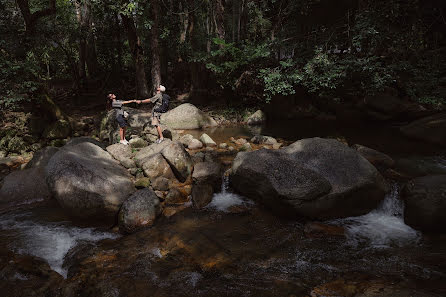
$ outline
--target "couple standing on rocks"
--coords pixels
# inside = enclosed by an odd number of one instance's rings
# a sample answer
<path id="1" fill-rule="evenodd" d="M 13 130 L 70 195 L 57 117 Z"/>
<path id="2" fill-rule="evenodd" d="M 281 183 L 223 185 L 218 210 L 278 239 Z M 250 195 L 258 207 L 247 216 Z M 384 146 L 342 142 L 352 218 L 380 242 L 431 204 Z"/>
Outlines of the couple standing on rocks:
<path id="1" fill-rule="evenodd" d="M 123 110 L 123 105 L 131 103 L 154 103 L 154 106 L 152 110 L 152 120 L 151 124 L 156 127 L 159 135 L 159 139 L 155 143 L 160 143 L 164 140 L 161 127 L 160 126 L 160 121 L 161 113 L 165 113 L 168 109 L 169 102 L 170 98 L 167 94 L 163 94 L 166 90 L 165 86 L 159 85 L 154 96 L 150 98 L 142 100 L 134 100 L 124 101 L 116 99 L 116 95 L 111 93 L 107 95 L 107 99 L 112 100 L 112 108 L 116 109 L 116 118 L 119 125 L 120 143 L 128 146 L 129 142 L 125 139 L 125 135 L 127 124 L 128 113 Z"/>

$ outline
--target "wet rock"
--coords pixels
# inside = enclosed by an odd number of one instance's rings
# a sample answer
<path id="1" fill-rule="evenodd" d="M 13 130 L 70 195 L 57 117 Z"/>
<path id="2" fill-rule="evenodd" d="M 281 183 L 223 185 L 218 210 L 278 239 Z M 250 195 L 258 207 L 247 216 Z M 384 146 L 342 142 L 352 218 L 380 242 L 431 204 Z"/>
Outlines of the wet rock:
<path id="1" fill-rule="evenodd" d="M 274 138 L 269 136 L 255 135 L 251 140 L 251 142 L 255 144 L 259 144 L 272 145 L 277 144 L 277 140 Z"/>
<path id="2" fill-rule="evenodd" d="M 235 141 L 236 144 L 241 146 L 247 143 L 248 142 L 247 140 L 243 138 L 240 138 Z"/>
<path id="3" fill-rule="evenodd" d="M 182 192 L 178 188 L 174 187 L 170 189 L 165 199 L 165 202 L 168 204 L 182 204 L 187 202 L 188 201 L 187 194 Z"/>
<path id="4" fill-rule="evenodd" d="M 345 236 L 344 232 L 344 228 L 339 226 L 329 225 L 317 222 L 311 222 L 306 224 L 305 223 L 304 230 L 305 236 L 311 238 L 335 237 L 343 237 Z"/>
<path id="5" fill-rule="evenodd" d="M 201 149 L 203 147 L 203 143 L 200 141 L 196 139 L 192 139 L 188 145 L 188 148 L 193 150 L 197 149 Z"/>
<path id="6" fill-rule="evenodd" d="M 446 175 L 433 175 L 416 178 L 407 183 L 403 190 L 402 195 L 405 202 L 404 218 L 406 224 L 416 229 L 428 232 L 441 232 L 446 233 L 446 216 L 444 215 L 446 211 Z"/>
<path id="7" fill-rule="evenodd" d="M 194 184 L 192 188 L 192 201 L 195 208 L 200 209 L 201 209 L 208 205 L 212 200 L 213 195 L 214 191 L 212 186 L 208 184 Z"/>
<path id="8" fill-rule="evenodd" d="M 195 165 L 194 170 L 192 177 L 194 184 L 208 184 L 212 186 L 214 191 L 219 191 L 221 186 L 222 178 L 222 169 L 220 163 L 210 162 L 202 162 Z"/>
<path id="9" fill-rule="evenodd" d="M 182 204 L 184 205 L 174 206 L 168 206 L 163 209 L 163 215 L 168 218 L 169 218 L 178 213 L 191 206 L 189 205 L 191 204 Z"/>
<path id="10" fill-rule="evenodd" d="M 233 146 L 229 146 L 228 150 L 232 152 L 233 151 L 235 151 L 235 148 Z"/>
<path id="11" fill-rule="evenodd" d="M 372 164 L 376 167 L 381 170 L 384 170 L 388 168 L 392 168 L 395 164 L 395 161 L 389 156 L 385 154 L 370 148 L 357 144 L 356 144 L 351 147 L 357 151 Z"/>
<path id="12" fill-rule="evenodd" d="M 106 149 L 108 153 L 109 153 L 117 160 L 126 168 L 135 168 L 136 166 L 135 162 L 132 159 L 133 156 L 132 149 L 130 146 L 117 143 L 109 146 Z"/>
<path id="13" fill-rule="evenodd" d="M 246 143 L 242 145 L 239 149 L 241 151 L 252 151 L 252 147 L 250 143 Z"/>
<path id="14" fill-rule="evenodd" d="M 143 139 L 139 137 L 134 138 L 130 139 L 129 143 L 132 148 L 142 148 L 148 146 L 148 143 Z"/>
<path id="15" fill-rule="evenodd" d="M 50 140 L 55 139 L 64 139 L 70 136 L 72 131 L 71 125 L 70 125 L 69 121 L 64 120 L 60 119 L 48 126 L 43 133 L 43 137 Z"/>
<path id="16" fill-rule="evenodd" d="M 43 168 L 39 167 L 14 171 L 8 175 L 3 180 L 3 185 L 0 189 L 0 203 L 9 205 L 28 204 L 35 202 L 43 202 L 48 201 L 51 197 L 51 195 L 45 180 Z"/>
<path id="17" fill-rule="evenodd" d="M 154 190 L 165 191 L 169 190 L 169 186 L 170 182 L 167 178 L 160 176 L 153 180 L 152 185 L 152 187 Z"/>
<path id="18" fill-rule="evenodd" d="M 187 103 L 179 106 L 163 114 L 161 118 L 161 122 L 166 125 L 172 129 L 198 129 L 202 128 L 207 127 L 217 126 L 217 122 L 211 117 L 206 114 L 191 104 Z"/>
<path id="19" fill-rule="evenodd" d="M 56 153 L 59 151 L 59 148 L 53 147 L 47 147 L 39 151 L 34 154 L 32 159 L 26 164 L 26 169 L 40 167 L 45 167 L 49 161 L 54 155 Z"/>
<path id="20" fill-rule="evenodd" d="M 354 150 L 335 140 L 331 139 L 312 138 L 298 141 L 284 149 L 275 151 L 269 150 L 259 150 L 252 152 L 239 153 L 233 163 L 231 178 L 231 183 L 236 190 L 246 196 L 263 203 L 275 213 L 295 218 L 302 216 L 311 218 L 326 219 L 362 215 L 375 208 L 384 197 L 387 187 L 383 178 L 374 167 Z"/>
<path id="21" fill-rule="evenodd" d="M 178 142 L 172 142 L 163 149 L 161 153 L 167 161 L 171 167 L 175 175 L 179 181 L 184 182 L 187 178 L 187 177 L 191 175 L 193 167 L 193 163 L 191 158 L 188 152 L 184 148 L 182 144 Z"/>
<path id="22" fill-rule="evenodd" d="M 266 120 L 266 116 L 263 111 L 259 110 L 258 110 L 250 116 L 247 121 L 247 124 L 250 125 L 258 125 L 263 124 Z"/>
<path id="23" fill-rule="evenodd" d="M 119 228 L 121 232 L 129 233 L 133 233 L 144 228 L 151 227 L 154 223 L 156 218 L 161 212 L 161 208 L 159 199 L 153 191 L 147 188 L 139 190 L 132 195 L 124 202 L 120 211 L 119 212 Z"/>
<path id="24" fill-rule="evenodd" d="M 151 183 L 150 184 L 150 179 L 146 177 L 141 177 L 136 180 L 134 184 L 137 189 L 140 189 L 149 187 Z"/>
<path id="25" fill-rule="evenodd" d="M 211 137 L 210 137 L 205 133 L 203 133 L 200 138 L 200 141 L 207 147 L 215 147 L 216 145 L 215 141 L 213 141 Z"/>
<path id="26" fill-rule="evenodd" d="M 164 191 L 154 190 L 156 191 L 154 191 L 157 197 L 163 200 L 164 200 L 166 196 L 166 192 Z"/>
<path id="27" fill-rule="evenodd" d="M 191 157 L 194 164 L 201 162 L 203 162 L 205 157 L 205 154 L 202 152 L 198 152 L 191 156 Z"/>
<path id="28" fill-rule="evenodd" d="M 49 161 L 45 171 L 46 180 L 50 190 L 61 206 L 73 215 L 78 217 L 89 218 L 93 220 L 98 218 L 105 223 L 112 223 L 123 202 L 135 189 L 127 171 L 122 167 L 105 151 L 96 145 L 89 143 L 83 143 L 61 150 L 54 155 Z"/>
<path id="29" fill-rule="evenodd" d="M 429 175 L 437 175 L 446 174 L 446 160 L 441 158 L 423 157 L 412 157 L 410 158 L 401 158 L 396 160 L 395 169 L 403 175 L 413 177 L 419 177 Z"/>
<path id="30" fill-rule="evenodd" d="M 408 137 L 437 144 L 439 145 L 446 146 L 446 113 L 443 112 L 417 120 L 406 126 L 400 128 L 401 132 Z"/>

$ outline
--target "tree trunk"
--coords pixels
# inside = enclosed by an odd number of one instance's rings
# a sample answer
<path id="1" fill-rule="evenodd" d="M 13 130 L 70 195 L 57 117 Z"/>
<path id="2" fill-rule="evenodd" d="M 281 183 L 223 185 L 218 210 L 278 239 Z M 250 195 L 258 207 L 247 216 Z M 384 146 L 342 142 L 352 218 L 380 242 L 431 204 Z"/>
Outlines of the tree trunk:
<path id="1" fill-rule="evenodd" d="M 225 10 L 224 4 L 224 0 L 215 0 L 215 21 L 215 28 L 217 37 L 221 39 L 221 40 L 225 40 L 225 36 L 224 17 L 224 8 Z M 224 45 L 220 45 L 221 48 Z"/>
<path id="2" fill-rule="evenodd" d="M 136 94 L 137 98 L 145 98 L 150 97 L 150 93 L 147 86 L 144 63 L 143 58 L 143 51 L 139 37 L 137 35 L 136 28 L 133 19 L 130 18 L 124 15 L 121 15 L 124 26 L 127 32 L 129 44 L 132 55 L 135 65 Z"/>
<path id="3" fill-rule="evenodd" d="M 79 75 L 82 79 L 86 77 L 86 65 L 87 67 L 89 76 L 93 76 L 98 75 L 99 69 L 96 52 L 95 45 L 94 37 L 92 29 L 91 4 L 90 0 L 86 0 L 78 3 L 76 0 L 75 4 L 77 15 L 77 19 L 79 24 L 80 30 L 79 53 Z"/>
<path id="4" fill-rule="evenodd" d="M 161 81 L 160 53 L 159 42 L 158 38 L 159 34 L 159 0 L 154 0 L 151 2 L 152 6 L 152 16 L 153 24 L 151 30 L 151 41 L 152 63 L 151 71 L 152 81 L 152 92 L 154 93 L 156 92 L 156 88 L 160 85 Z"/>
<path id="5" fill-rule="evenodd" d="M 50 0 L 47 8 L 31 13 L 28 0 L 17 0 L 17 3 L 19 7 L 25 22 L 25 29 L 27 34 L 31 34 L 34 31 L 36 23 L 39 19 L 45 16 L 51 15 L 56 13 L 56 0 Z"/>

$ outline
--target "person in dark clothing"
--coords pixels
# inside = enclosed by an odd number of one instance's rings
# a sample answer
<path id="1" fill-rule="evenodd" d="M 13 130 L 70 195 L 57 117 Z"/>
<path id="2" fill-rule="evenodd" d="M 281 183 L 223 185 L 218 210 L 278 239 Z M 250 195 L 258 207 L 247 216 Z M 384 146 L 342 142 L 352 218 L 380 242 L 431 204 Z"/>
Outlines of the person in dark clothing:
<path id="1" fill-rule="evenodd" d="M 123 105 L 136 102 L 136 100 L 131 100 L 127 101 L 117 100 L 115 94 L 109 93 L 107 97 L 112 103 L 112 108 L 116 110 L 116 119 L 119 125 L 120 143 L 125 145 L 129 144 L 127 140 L 125 139 L 125 135 L 127 124 L 126 118 L 125 116 L 126 112 L 124 111 L 122 107 Z"/>

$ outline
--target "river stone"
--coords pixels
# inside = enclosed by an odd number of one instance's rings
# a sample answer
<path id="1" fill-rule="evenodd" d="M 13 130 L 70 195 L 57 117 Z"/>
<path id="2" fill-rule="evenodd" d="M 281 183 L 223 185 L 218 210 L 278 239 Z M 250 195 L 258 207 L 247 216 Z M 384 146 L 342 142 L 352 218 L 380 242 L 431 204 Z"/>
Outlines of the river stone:
<path id="1" fill-rule="evenodd" d="M 192 200 L 193 204 L 197 209 L 201 209 L 208 205 L 212 200 L 213 194 L 214 193 L 213 188 L 210 184 L 194 184 L 192 188 Z"/>
<path id="2" fill-rule="evenodd" d="M 195 149 L 201 149 L 203 147 L 203 143 L 199 140 L 195 139 L 192 139 L 190 143 L 189 143 L 187 147 L 190 149 L 194 150 Z"/>
<path id="3" fill-rule="evenodd" d="M 146 188 L 137 191 L 128 198 L 123 204 L 119 213 L 119 228 L 122 233 L 133 233 L 144 228 L 151 227 L 154 223 L 156 218 L 161 212 L 160 201 L 152 189 Z"/>
<path id="4" fill-rule="evenodd" d="M 212 186 L 214 191 L 219 191 L 221 187 L 222 177 L 222 169 L 220 163 L 210 162 L 202 162 L 198 163 L 194 166 L 194 170 L 192 175 L 193 183 L 196 184 L 208 184 Z"/>
<path id="5" fill-rule="evenodd" d="M 70 124 L 68 120 L 60 119 L 48 126 L 43 133 L 43 137 L 50 140 L 55 139 L 63 139 L 68 137 L 71 135 L 72 129 Z"/>
<path id="6" fill-rule="evenodd" d="M 186 147 L 188 147 L 190 143 L 194 138 L 193 136 L 189 134 L 184 134 L 186 135 L 181 136 L 178 141 L 184 145 Z"/>
<path id="7" fill-rule="evenodd" d="M 59 150 L 59 148 L 49 146 L 39 151 L 34 154 L 32 159 L 27 163 L 25 167 L 26 169 L 38 167 L 45 167 L 49 161 Z"/>
<path id="8" fill-rule="evenodd" d="M 407 183 L 402 192 L 403 199 L 405 200 L 404 218 L 406 224 L 416 229 L 428 232 L 439 232 L 446 233 L 446 175 L 431 175 L 413 179 Z"/>
<path id="9" fill-rule="evenodd" d="M 161 115 L 161 120 L 162 124 L 166 125 L 172 129 L 200 129 L 200 128 L 216 126 L 218 125 L 216 121 L 211 117 L 206 114 L 193 105 L 189 103 L 185 103 Z"/>
<path id="10" fill-rule="evenodd" d="M 250 125 L 258 125 L 264 123 L 266 120 L 266 115 L 260 110 L 258 110 L 250 116 L 247 120 L 247 124 Z"/>
<path id="11" fill-rule="evenodd" d="M 372 164 L 379 169 L 380 169 L 384 170 L 388 168 L 392 168 L 395 164 L 395 161 L 389 156 L 385 154 L 375 150 L 362 145 L 356 144 L 351 147 L 354 149 L 370 162 Z"/>
<path id="12" fill-rule="evenodd" d="M 169 164 L 163 156 L 159 153 L 144 159 L 144 163 L 142 163 L 140 167 L 143 169 L 145 175 L 151 179 L 152 180 L 156 178 L 161 176 L 165 177 L 169 179 L 173 179 L 175 177 L 173 172 Z"/>
<path id="13" fill-rule="evenodd" d="M 172 187 L 169 191 L 165 199 L 165 202 L 168 204 L 174 205 L 178 204 L 182 204 L 187 202 L 187 195 L 184 195 L 182 191 L 175 187 Z"/>
<path id="14" fill-rule="evenodd" d="M 134 184 L 137 189 L 145 188 L 150 186 L 150 179 L 146 177 L 140 177 L 139 179 L 138 177 Z"/>
<path id="15" fill-rule="evenodd" d="M 169 179 L 161 176 L 156 178 L 152 181 L 152 188 L 155 190 L 161 191 L 165 191 L 169 190 L 169 183 L 170 185 Z"/>
<path id="16" fill-rule="evenodd" d="M 258 200 L 267 206 L 275 213 L 295 218 L 302 217 L 321 219 L 328 219 L 362 215 L 375 208 L 383 198 L 387 189 L 384 179 L 370 163 L 354 150 L 336 140 L 330 139 L 312 138 L 298 141 L 281 150 L 259 150 L 252 152 L 239 153 L 234 161 L 230 180 L 235 190 L 252 199 Z"/>
<path id="17" fill-rule="evenodd" d="M 277 140 L 274 138 L 269 136 L 255 135 L 251 140 L 252 143 L 257 144 L 272 145 L 277 144 Z"/>
<path id="18" fill-rule="evenodd" d="M 158 144 L 154 143 L 148 146 L 143 148 L 135 155 L 134 159 L 138 167 L 143 168 L 144 166 L 142 165 L 146 164 L 148 159 L 159 153 L 172 142 L 170 139 L 164 139 L 164 141 Z"/>
<path id="19" fill-rule="evenodd" d="M 78 217 L 89 218 L 93 220 L 100 218 L 101 222 L 106 223 L 113 223 L 121 205 L 128 196 L 135 191 L 133 184 L 127 171 L 105 151 L 99 147 L 91 143 L 83 143 L 58 151 L 50 160 L 46 168 L 46 180 L 50 190 L 61 206 L 73 215 Z"/>
<path id="20" fill-rule="evenodd" d="M 218 147 L 221 149 L 227 149 L 228 148 L 228 144 L 226 143 L 220 143 Z"/>
<path id="21" fill-rule="evenodd" d="M 239 149 L 241 151 L 252 151 L 252 147 L 250 143 L 246 142 L 248 143 L 243 144 Z"/>
<path id="22" fill-rule="evenodd" d="M 200 138 L 200 141 L 207 147 L 215 147 L 216 145 L 215 141 L 211 140 L 213 139 L 205 133 L 203 133 Z"/>
<path id="23" fill-rule="evenodd" d="M 446 113 L 443 112 L 420 119 L 400 128 L 401 132 L 408 137 L 437 144 L 439 145 L 446 146 Z"/>
<path id="24" fill-rule="evenodd" d="M 109 146 L 106 149 L 108 153 L 109 153 L 117 160 L 126 168 L 133 168 L 137 167 L 134 161 L 131 159 L 133 156 L 131 147 L 127 145 L 117 143 Z"/>
<path id="25" fill-rule="evenodd" d="M 247 143 L 248 142 L 247 140 L 243 138 L 240 138 L 236 140 L 235 143 L 241 146 Z"/>
<path id="26" fill-rule="evenodd" d="M 187 177 L 191 175 L 193 167 L 193 163 L 191 158 L 189 154 L 185 149 L 181 143 L 177 142 L 172 142 L 164 148 L 161 152 L 163 156 L 167 161 L 171 167 L 175 175 L 179 181 L 184 182 L 187 178 Z"/>
<path id="27" fill-rule="evenodd" d="M 3 185 L 0 190 L 0 203 L 2 204 L 6 203 L 16 205 L 18 204 L 45 201 L 50 199 L 51 195 L 45 180 L 43 169 L 39 167 L 14 171 L 8 175 L 3 180 Z"/>

